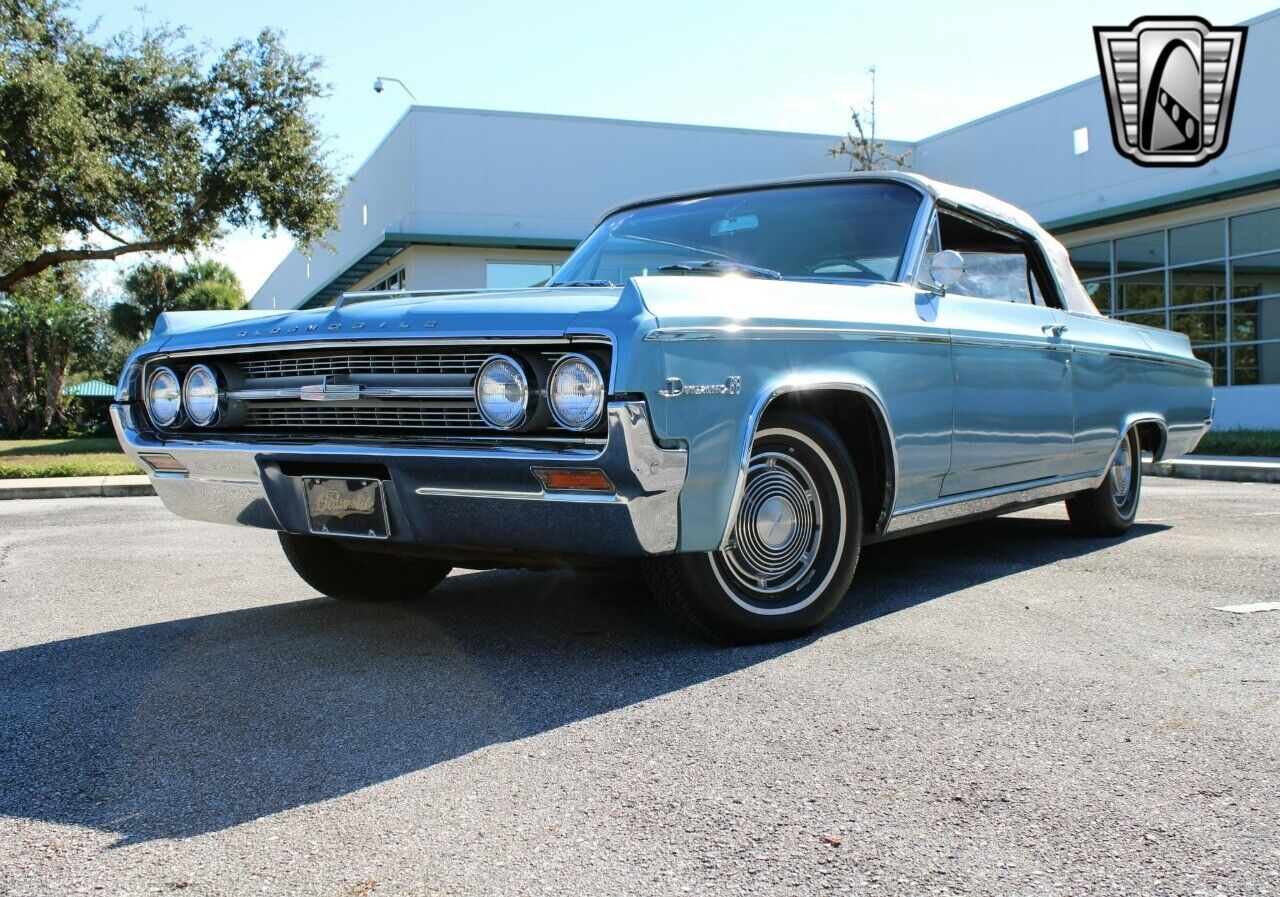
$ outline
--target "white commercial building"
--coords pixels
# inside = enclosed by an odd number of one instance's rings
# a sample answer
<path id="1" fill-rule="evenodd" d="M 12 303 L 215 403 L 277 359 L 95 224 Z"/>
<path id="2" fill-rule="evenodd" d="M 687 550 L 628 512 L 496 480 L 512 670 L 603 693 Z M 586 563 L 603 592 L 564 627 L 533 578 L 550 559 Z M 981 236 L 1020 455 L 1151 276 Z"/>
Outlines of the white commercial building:
<path id="1" fill-rule="evenodd" d="M 1228 148 L 1223 155 L 1198 168 L 1143 168 L 1113 148 L 1101 80 L 1096 77 L 917 142 L 891 144 L 912 151 L 910 168 L 931 177 L 984 190 L 1029 211 L 1069 246 L 1082 278 L 1103 313 L 1186 332 L 1200 357 L 1215 366 L 1219 426 L 1280 427 L 1280 116 L 1275 115 L 1275 86 L 1280 83 L 1280 10 L 1251 21 Z M 826 154 L 838 136 L 415 106 L 404 115 L 351 180 L 332 252 L 290 253 L 251 300 L 255 309 L 329 305 L 342 291 L 527 286 L 547 279 L 604 210 L 631 199 L 691 188 L 845 170 L 845 163 Z"/>

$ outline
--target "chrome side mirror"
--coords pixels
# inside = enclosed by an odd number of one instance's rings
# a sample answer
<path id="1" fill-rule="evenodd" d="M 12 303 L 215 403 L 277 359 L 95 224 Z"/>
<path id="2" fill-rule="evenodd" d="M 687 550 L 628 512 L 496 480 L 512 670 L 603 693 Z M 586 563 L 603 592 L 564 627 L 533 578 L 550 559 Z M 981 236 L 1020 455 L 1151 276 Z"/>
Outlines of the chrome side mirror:
<path id="1" fill-rule="evenodd" d="M 965 273 L 964 260 L 960 253 L 953 250 L 941 250 L 932 257 L 930 265 L 930 276 L 934 283 L 941 287 L 944 293 L 947 288 L 959 282 Z"/>

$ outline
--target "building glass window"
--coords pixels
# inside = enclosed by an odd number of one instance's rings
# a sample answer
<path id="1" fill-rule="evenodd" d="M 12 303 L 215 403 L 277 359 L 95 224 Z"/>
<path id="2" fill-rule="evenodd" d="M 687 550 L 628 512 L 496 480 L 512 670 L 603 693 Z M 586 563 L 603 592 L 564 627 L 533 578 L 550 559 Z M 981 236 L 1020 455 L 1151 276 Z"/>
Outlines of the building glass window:
<path id="1" fill-rule="evenodd" d="M 1226 255 L 1225 242 L 1225 228 L 1221 220 L 1207 222 L 1170 229 L 1169 234 L 1169 246 L 1170 264 L 1175 265 L 1212 259 L 1220 259 Z"/>
<path id="2" fill-rule="evenodd" d="M 1280 294 L 1280 253 L 1270 253 L 1232 261 L 1233 298 L 1250 298 Z"/>
<path id="3" fill-rule="evenodd" d="M 1135 311 L 1162 310 L 1166 306 L 1165 297 L 1164 271 L 1153 272 L 1116 278 L 1116 314 L 1123 314 Z"/>
<path id="4" fill-rule="evenodd" d="M 1224 262 L 1214 262 L 1174 269 L 1170 271 L 1170 302 L 1173 306 L 1214 302 L 1225 302 L 1227 298 L 1226 291 L 1226 267 Z"/>
<path id="5" fill-rule="evenodd" d="M 492 289 L 519 289 L 538 286 L 550 279 L 559 266 L 549 263 L 516 262 L 510 261 L 491 261 L 486 263 L 486 287 Z"/>
<path id="6" fill-rule="evenodd" d="M 1112 310 L 1112 293 L 1110 280 L 1103 280 L 1099 281 L 1084 281 L 1083 286 L 1096 307 L 1105 314 Z"/>
<path id="7" fill-rule="evenodd" d="M 1115 240 L 1114 248 L 1116 269 L 1117 273 L 1143 270 L 1165 266 L 1165 231 L 1158 231 Z"/>
<path id="8" fill-rule="evenodd" d="M 1271 209 L 1082 245 L 1069 253 L 1086 291 L 1100 311 L 1129 322 L 1173 329 L 1188 335 L 1195 355 L 1213 366 L 1217 385 L 1280 384 L 1280 209 Z"/>
<path id="9" fill-rule="evenodd" d="M 1272 209 L 1238 216 L 1231 219 L 1231 246 L 1233 255 L 1274 250 L 1280 249 L 1280 209 Z"/>
<path id="10" fill-rule="evenodd" d="M 405 272 L 403 268 L 400 268 L 368 287 L 368 291 L 380 292 L 383 291 L 399 291 L 404 289 L 405 283 Z"/>
<path id="11" fill-rule="evenodd" d="M 1215 385 L 1226 385 L 1228 377 L 1226 358 L 1227 351 L 1225 347 L 1199 347 L 1193 348 L 1194 355 L 1199 359 L 1213 366 L 1213 381 Z"/>
<path id="12" fill-rule="evenodd" d="M 1109 241 L 1105 241 L 1073 248 L 1069 252 L 1073 266 L 1082 280 L 1087 280 L 1091 278 L 1108 276 L 1112 273 L 1111 264 L 1111 245 Z"/>

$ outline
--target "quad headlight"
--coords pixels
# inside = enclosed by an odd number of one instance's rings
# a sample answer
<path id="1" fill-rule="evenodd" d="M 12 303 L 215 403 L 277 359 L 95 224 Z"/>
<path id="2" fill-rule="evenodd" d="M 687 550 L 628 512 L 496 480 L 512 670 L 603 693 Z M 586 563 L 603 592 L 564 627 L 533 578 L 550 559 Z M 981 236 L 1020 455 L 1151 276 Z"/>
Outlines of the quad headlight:
<path id="1" fill-rule="evenodd" d="M 200 364 L 191 368 L 186 375 L 183 387 L 183 405 L 191 422 L 201 427 L 210 425 L 217 418 L 219 403 L 219 394 L 216 376 L 208 366 Z"/>
<path id="2" fill-rule="evenodd" d="M 591 359 L 576 353 L 569 353 L 558 360 L 551 372 L 548 391 L 552 415 L 559 424 L 567 429 L 578 431 L 590 429 L 599 421 L 603 410 L 605 397 L 605 384 L 599 369 Z"/>
<path id="3" fill-rule="evenodd" d="M 178 377 L 172 370 L 166 367 L 158 367 L 149 378 L 146 394 L 147 409 L 152 420 L 157 426 L 166 427 L 173 425 L 179 418 L 181 411 L 182 390 Z"/>
<path id="4" fill-rule="evenodd" d="M 528 413 L 530 391 L 528 378 L 520 364 L 510 357 L 503 355 L 491 356 L 481 367 L 475 380 L 475 399 L 478 411 L 486 422 L 495 429 L 510 430 L 519 427 L 525 420 Z"/>

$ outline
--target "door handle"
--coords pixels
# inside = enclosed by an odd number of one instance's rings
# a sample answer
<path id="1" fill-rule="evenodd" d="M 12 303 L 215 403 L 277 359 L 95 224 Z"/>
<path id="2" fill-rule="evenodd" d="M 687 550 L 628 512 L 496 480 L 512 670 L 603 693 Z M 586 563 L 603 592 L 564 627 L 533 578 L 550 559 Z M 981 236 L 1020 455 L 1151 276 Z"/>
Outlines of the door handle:
<path id="1" fill-rule="evenodd" d="M 1054 323 L 1042 325 L 1041 329 L 1043 333 L 1048 334 L 1055 338 L 1060 337 L 1069 330 L 1068 325 L 1061 323 Z"/>

